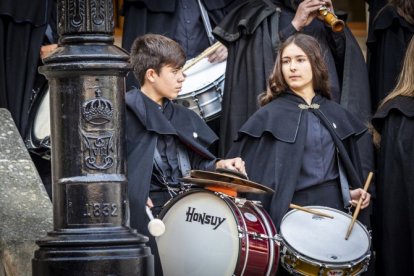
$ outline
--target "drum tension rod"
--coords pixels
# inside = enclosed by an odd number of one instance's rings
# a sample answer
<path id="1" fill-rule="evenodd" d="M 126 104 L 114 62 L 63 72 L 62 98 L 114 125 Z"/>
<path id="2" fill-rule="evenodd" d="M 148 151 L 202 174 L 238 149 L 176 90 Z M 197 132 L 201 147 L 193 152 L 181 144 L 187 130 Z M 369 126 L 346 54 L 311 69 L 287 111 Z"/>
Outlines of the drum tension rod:
<path id="1" fill-rule="evenodd" d="M 276 237 L 272 237 L 264 234 L 260 234 L 255 232 L 246 231 L 244 230 L 239 226 L 238 225 L 238 230 L 239 234 L 244 235 L 252 236 L 254 240 L 255 239 L 264 239 L 273 240 L 279 247 L 280 245 L 280 243 L 278 238 Z"/>

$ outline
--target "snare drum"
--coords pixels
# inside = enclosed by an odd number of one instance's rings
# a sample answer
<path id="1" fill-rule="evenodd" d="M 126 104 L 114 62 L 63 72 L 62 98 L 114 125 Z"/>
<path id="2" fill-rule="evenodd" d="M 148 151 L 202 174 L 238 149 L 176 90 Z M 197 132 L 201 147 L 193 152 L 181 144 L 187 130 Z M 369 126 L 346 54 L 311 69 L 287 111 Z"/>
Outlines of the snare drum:
<path id="1" fill-rule="evenodd" d="M 230 275 L 275 275 L 277 269 L 279 254 L 279 249 L 274 239 L 276 232 L 275 228 L 268 214 L 259 206 L 253 202 L 238 198 L 233 198 L 220 193 L 216 193 L 205 190 L 191 190 L 174 198 L 166 204 L 159 216 L 165 224 L 165 233 L 161 236 L 156 238 L 159 253 L 163 270 L 165 276 L 176 276 L 191 275 L 204 276 L 218 275 L 223 276 Z"/>
<path id="2" fill-rule="evenodd" d="M 281 223 L 279 238 L 281 242 L 281 262 L 284 268 L 294 275 L 324 275 L 328 276 L 351 275 L 358 275 L 367 270 L 371 254 L 370 255 L 371 238 L 369 233 L 363 225 L 357 220 L 351 234 L 347 241 L 345 237 L 349 225 L 352 219 L 351 216 L 338 210 L 326 207 L 316 206 L 306 206 L 309 208 L 325 213 L 334 217 L 334 219 L 318 216 L 298 210 L 292 210 L 285 215 Z"/>
<path id="3" fill-rule="evenodd" d="M 25 142 L 26 146 L 30 152 L 37 154 L 41 156 L 46 159 L 50 159 L 50 121 L 49 88 L 47 82 L 38 93 L 35 97 L 29 111 L 29 120 L 28 129 L 26 132 L 26 136 Z"/>
<path id="4" fill-rule="evenodd" d="M 210 121 L 220 116 L 222 107 L 221 105 L 223 93 L 226 66 L 226 62 L 216 63 L 210 63 L 206 57 L 185 71 L 186 77 L 185 81 L 183 83 L 182 89 L 178 95 L 176 102 L 194 111 L 202 118 L 206 121 Z"/>

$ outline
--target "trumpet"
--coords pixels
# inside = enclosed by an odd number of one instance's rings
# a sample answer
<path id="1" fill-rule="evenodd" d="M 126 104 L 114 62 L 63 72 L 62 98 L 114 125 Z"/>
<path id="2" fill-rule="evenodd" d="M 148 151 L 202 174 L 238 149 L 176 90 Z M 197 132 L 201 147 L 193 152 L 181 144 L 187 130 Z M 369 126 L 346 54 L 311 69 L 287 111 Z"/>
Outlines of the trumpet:
<path id="1" fill-rule="evenodd" d="M 324 6 L 319 9 L 319 14 L 323 16 L 324 18 L 324 22 L 325 22 L 331 27 L 334 32 L 342 32 L 344 28 L 345 24 L 344 21 L 343 21 L 339 19 L 325 6 Z"/>

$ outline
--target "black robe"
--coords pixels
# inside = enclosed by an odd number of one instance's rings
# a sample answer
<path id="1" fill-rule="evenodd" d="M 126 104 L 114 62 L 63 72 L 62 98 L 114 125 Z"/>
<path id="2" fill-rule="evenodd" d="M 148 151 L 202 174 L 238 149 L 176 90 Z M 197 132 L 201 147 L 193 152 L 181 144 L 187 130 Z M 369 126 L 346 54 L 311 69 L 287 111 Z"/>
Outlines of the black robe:
<path id="1" fill-rule="evenodd" d="M 300 173 L 304 151 L 304 144 L 306 131 L 306 117 L 308 112 L 312 112 L 321 119 L 326 118 L 326 122 L 334 127 L 326 128 L 334 133 L 333 140 L 339 152 L 339 155 L 344 166 L 348 181 L 353 188 L 362 187 L 362 177 L 361 166 L 356 141 L 366 130 L 363 124 L 347 111 L 337 104 L 322 97 L 313 102 L 320 105 L 318 110 L 310 109 L 306 110 L 298 108 L 298 104 L 306 104 L 303 99 L 291 93 L 284 93 L 279 97 L 258 110 L 242 127 L 238 133 L 238 137 L 227 157 L 240 156 L 245 161 L 248 175 L 251 180 L 267 186 L 275 190 L 273 195 L 256 196 L 248 197 L 261 201 L 278 229 L 280 227 L 280 223 L 288 208 L 294 193 L 298 177 Z"/>
<path id="2" fill-rule="evenodd" d="M 373 110 L 376 110 L 380 101 L 393 90 L 397 82 L 398 76 L 401 70 L 407 47 L 414 33 L 414 25 L 410 24 L 398 15 L 394 7 L 387 5 L 378 15 L 371 26 L 367 40 L 367 60 L 369 75 Z"/>
<path id="3" fill-rule="evenodd" d="M 374 127 L 381 135 L 381 143 L 378 158 L 377 198 L 374 202 L 374 217 L 373 232 L 374 244 L 377 254 L 376 269 L 377 275 L 414 275 L 414 98 L 399 96 L 388 102 L 375 114 L 372 122 Z"/>
<path id="4" fill-rule="evenodd" d="M 220 155 L 225 155 L 242 124 L 258 109 L 257 96 L 266 90 L 267 80 L 273 68 L 277 48 L 281 40 L 285 39 L 296 32 L 291 24 L 295 11 L 281 3 L 273 0 L 281 10 L 279 19 L 275 8 L 268 5 L 262 0 L 254 0 L 243 4 L 232 10 L 213 31 L 218 40 L 227 46 L 229 53 L 226 72 L 221 121 L 220 142 Z M 358 44 L 347 27 L 344 32 L 339 34 L 334 33 L 319 20 L 314 20 L 310 25 L 304 28 L 302 32 L 316 37 L 321 44 L 327 63 L 331 81 L 331 91 L 335 100 L 352 113 L 362 119 L 368 121 L 371 109 L 367 71 L 364 58 Z"/>
<path id="5" fill-rule="evenodd" d="M 217 138 L 213 131 L 207 127 L 204 121 L 194 112 L 178 104 L 171 103 L 172 113 L 171 118 L 167 119 L 165 115 L 158 109 L 158 105 L 141 92 L 135 89 L 126 93 L 126 106 L 127 104 L 126 121 L 127 161 L 128 167 L 128 189 L 130 205 L 130 225 L 141 233 L 147 233 L 147 229 L 145 207 L 149 193 L 155 149 L 158 135 L 174 135 L 186 146 L 189 151 L 193 151 L 207 160 L 212 160 L 216 158 L 207 149 Z"/>
<path id="6" fill-rule="evenodd" d="M 0 0 L 0 7 L 0 108 L 5 108 L 9 110 L 18 129 L 23 136 L 29 119 L 29 108 L 33 85 L 37 69 L 40 52 L 50 10 L 49 0 Z"/>
<path id="7" fill-rule="evenodd" d="M 138 37 L 148 33 L 159 34 L 172 38 L 179 23 L 176 13 L 179 4 L 179 0 L 124 0 L 123 13 L 125 18 L 124 25 L 122 43 L 122 47 L 129 52 L 134 40 Z M 210 22 L 213 28 L 217 25 L 228 12 L 233 8 L 235 4 L 247 0 L 202 0 L 209 16 Z M 129 74 L 127 80 L 127 91 L 133 87 L 139 87 L 138 81 L 134 78 L 132 74 Z M 208 47 L 208 39 L 206 45 L 199 45 L 200 49 L 200 53 Z M 189 56 L 188 58 L 194 58 Z"/>

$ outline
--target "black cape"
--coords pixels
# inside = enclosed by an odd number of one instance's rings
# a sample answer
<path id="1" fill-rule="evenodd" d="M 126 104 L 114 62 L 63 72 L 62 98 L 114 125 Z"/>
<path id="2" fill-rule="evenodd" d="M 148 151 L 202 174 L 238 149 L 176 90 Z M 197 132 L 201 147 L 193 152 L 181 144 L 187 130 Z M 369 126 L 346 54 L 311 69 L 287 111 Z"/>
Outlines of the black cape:
<path id="1" fill-rule="evenodd" d="M 174 135 L 190 150 L 195 152 L 207 160 L 212 160 L 216 158 L 207 149 L 217 138 L 213 131 L 207 127 L 204 121 L 194 112 L 180 105 L 171 103 L 170 107 L 173 108 L 172 114 L 169 120 L 164 115 L 157 107 L 159 106 L 141 92 L 136 89 L 126 93 L 126 129 L 128 176 L 128 189 L 130 205 L 130 225 L 141 233 L 146 231 L 147 225 L 143 225 L 145 214 L 145 205 L 148 197 L 153 167 L 154 154 L 158 135 Z"/>
<path id="2" fill-rule="evenodd" d="M 381 143 L 378 158 L 378 167 L 377 196 L 374 202 L 374 216 L 373 233 L 374 243 L 377 253 L 376 269 L 377 275 L 414 275 L 414 159 L 414 98 L 399 96 L 388 102 L 376 113 L 372 121 L 374 127 L 381 135 Z"/>
<path id="3" fill-rule="evenodd" d="M 175 13 L 179 0 L 124 0 L 123 13 L 125 17 L 122 46 L 129 51 L 132 44 L 136 37 L 149 33 L 161 34 L 171 38 L 177 27 L 178 22 Z M 204 0 L 202 1 L 207 11 L 213 27 L 218 24 L 227 12 L 233 8 L 235 0 Z"/>
<path id="4" fill-rule="evenodd" d="M 41 47 L 50 11 L 50 5 L 48 0 L 1 0 L 0 3 L 0 102 L 0 108 L 7 108 L 10 112 L 20 133 L 23 134 L 26 128 L 29 118 L 28 114 L 34 79 L 36 74 Z"/>
<path id="5" fill-rule="evenodd" d="M 172 38 L 178 27 L 178 20 L 176 11 L 180 2 L 177 0 L 124 0 L 123 13 L 124 17 L 122 47 L 129 52 L 134 40 L 138 37 L 148 33 L 159 34 Z M 232 9 L 235 4 L 245 0 L 202 0 L 209 16 L 210 22 L 213 28 L 217 25 L 228 12 Z M 127 80 L 127 91 L 133 87 L 139 87 L 138 81 L 129 73 Z M 208 47 L 208 40 L 206 45 L 200 45 L 200 53 Z"/>
<path id="6" fill-rule="evenodd" d="M 295 11 L 281 3 L 276 2 L 276 6 L 281 8 L 280 18 L 275 8 L 267 4 L 262 0 L 256 0 L 244 3 L 233 9 L 213 31 L 218 40 L 227 46 L 229 52 L 226 71 L 220 134 L 220 155 L 224 155 L 230 147 L 241 125 L 258 109 L 257 98 L 259 94 L 266 90 L 267 80 L 273 68 L 276 50 L 281 40 L 296 32 L 291 24 Z M 348 28 L 341 34 L 335 34 L 319 20 L 314 20 L 310 25 L 304 28 L 303 32 L 317 38 L 323 48 L 328 65 L 331 80 L 338 79 L 337 83 L 331 82 L 331 87 L 333 98 L 349 111 L 363 120 L 368 121 L 371 109 L 367 71 L 364 58 L 358 44 Z"/>
<path id="7" fill-rule="evenodd" d="M 401 70 L 407 47 L 414 33 L 414 25 L 410 24 L 398 15 L 394 7 L 387 5 L 378 15 L 371 26 L 367 40 L 367 60 L 371 90 L 372 106 L 373 110 L 376 110 L 380 101 L 393 90 L 397 82 L 398 76 Z"/>
<path id="8" fill-rule="evenodd" d="M 310 112 L 314 112 L 320 119 L 326 118 L 326 122 L 334 127 L 327 127 L 335 132 L 333 139 L 339 151 L 339 155 L 344 166 L 349 184 L 354 188 L 362 187 L 361 166 L 356 141 L 366 129 L 362 123 L 351 114 L 336 103 L 319 96 L 314 102 L 321 106 L 316 110 L 312 109 L 304 110 L 299 108 L 298 104 L 306 104 L 303 99 L 291 93 L 284 93 L 279 97 L 261 108 L 244 124 L 238 133 L 238 137 L 227 157 L 240 156 L 245 161 L 248 175 L 251 180 L 267 186 L 275 190 L 273 195 L 249 197 L 261 201 L 278 228 L 283 217 L 288 209 L 294 193 L 302 162 L 302 157 L 304 153 L 304 142 L 306 131 L 306 121 L 304 117 Z"/>

